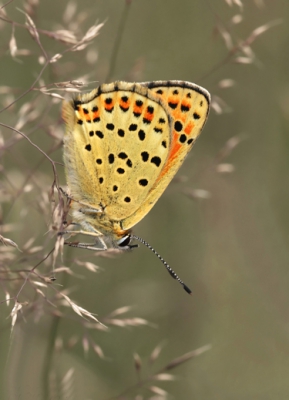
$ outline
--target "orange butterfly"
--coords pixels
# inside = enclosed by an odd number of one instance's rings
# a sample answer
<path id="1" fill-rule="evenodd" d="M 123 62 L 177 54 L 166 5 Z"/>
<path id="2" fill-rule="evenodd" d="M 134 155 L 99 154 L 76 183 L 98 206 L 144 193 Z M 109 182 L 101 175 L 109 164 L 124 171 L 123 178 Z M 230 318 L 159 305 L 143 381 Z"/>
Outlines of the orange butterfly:
<path id="1" fill-rule="evenodd" d="M 63 105 L 63 117 L 66 123 L 66 132 L 64 138 L 64 159 L 68 186 L 70 191 L 72 219 L 82 227 L 81 231 L 70 231 L 97 237 L 96 242 L 92 244 L 84 243 L 67 243 L 72 246 L 94 250 L 104 250 L 112 246 L 119 249 L 127 249 L 135 247 L 129 243 L 135 238 L 153 250 L 164 263 L 173 277 L 179 280 L 187 291 L 189 290 L 168 265 L 145 241 L 131 233 L 131 228 L 147 214 L 162 194 L 174 176 L 198 137 L 207 119 L 210 102 L 210 94 L 204 89 L 192 83 L 181 81 L 156 81 L 141 83 L 116 82 L 102 85 L 88 94 L 80 95 Z"/>

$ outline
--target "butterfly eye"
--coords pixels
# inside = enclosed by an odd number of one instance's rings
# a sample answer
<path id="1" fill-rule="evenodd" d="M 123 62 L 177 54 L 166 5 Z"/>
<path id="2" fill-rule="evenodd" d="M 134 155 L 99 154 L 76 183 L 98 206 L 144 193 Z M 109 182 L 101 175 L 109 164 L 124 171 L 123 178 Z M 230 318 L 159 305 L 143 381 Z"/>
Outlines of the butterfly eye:
<path id="1" fill-rule="evenodd" d="M 122 248 L 125 247 L 129 246 L 131 240 L 131 236 L 129 235 L 127 235 L 121 238 L 121 239 L 117 241 L 117 245 Z"/>

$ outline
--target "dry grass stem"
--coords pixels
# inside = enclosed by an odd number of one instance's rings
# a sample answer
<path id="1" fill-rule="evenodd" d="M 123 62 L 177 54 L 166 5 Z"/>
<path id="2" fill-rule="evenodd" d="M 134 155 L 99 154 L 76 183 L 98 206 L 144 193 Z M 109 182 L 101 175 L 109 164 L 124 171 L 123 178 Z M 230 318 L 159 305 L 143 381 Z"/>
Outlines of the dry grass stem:
<path id="1" fill-rule="evenodd" d="M 112 248 L 105 252 L 78 252 L 66 245 L 67 230 L 75 228 L 69 212 L 71 200 L 62 185 L 65 181 L 61 154 L 64 131 L 60 108 L 62 100 L 70 98 L 98 82 L 118 75 L 116 67 L 128 18 L 131 0 L 126 0 L 113 48 L 112 58 L 109 67 L 96 40 L 103 32 L 104 23 L 91 22 L 92 11 L 76 1 L 67 1 L 62 16 L 55 12 L 55 21 L 46 29 L 42 29 L 45 21 L 41 17 L 44 5 L 38 0 L 25 0 L 22 5 L 23 9 L 16 12 L 15 2 L 11 0 L 0 6 L 0 27 L 1 37 L 6 39 L 2 47 L 2 61 L 5 66 L 0 87 L 1 126 L 0 139 L 1 172 L 0 195 L 0 284 L 2 296 L 0 304 L 11 319 L 11 333 L 17 324 L 30 324 L 36 330 L 36 326 L 45 326 L 47 348 L 45 374 L 47 389 L 44 399 L 75 399 L 75 383 L 78 377 L 73 368 L 61 372 L 61 358 L 65 352 L 74 355 L 82 349 L 86 358 L 91 353 L 106 361 L 114 358 L 106 347 L 102 350 L 102 335 L 110 331 L 129 333 L 135 328 L 156 326 L 144 318 L 132 315 L 132 306 L 118 306 L 126 303 L 127 293 L 113 291 L 116 303 L 104 314 L 103 307 L 109 303 L 100 301 L 92 307 L 101 317 L 80 306 L 70 297 L 72 292 L 75 300 L 85 285 L 84 279 L 98 279 L 104 268 L 105 262 L 102 258 L 114 258 L 123 252 Z M 246 35 L 238 36 L 244 27 L 246 13 L 242 11 L 247 4 L 239 0 L 225 0 L 230 9 L 222 3 L 228 15 L 225 21 L 212 11 L 212 15 L 216 20 L 215 36 L 221 44 L 224 56 L 211 69 L 204 78 L 212 75 L 226 65 L 235 63 L 234 69 L 256 68 L 260 63 L 253 44 L 269 30 L 283 21 L 277 20 L 255 27 L 246 28 Z M 138 381 L 126 389 L 116 399 L 124 399 L 126 395 L 135 394 L 135 400 L 147 398 L 162 399 L 169 397 L 167 391 L 155 385 L 176 379 L 170 371 L 209 350 L 211 346 L 207 345 L 176 358 L 154 372 L 156 360 L 160 360 L 163 345 L 157 345 L 146 359 L 135 352 L 133 356 L 135 369 L 138 375 Z M 196 175 L 209 172 L 214 178 L 230 181 L 229 174 L 236 170 L 235 165 L 227 159 L 241 142 L 240 136 L 232 136 L 220 150 L 208 167 L 196 167 Z M 233 72 L 226 77 L 219 74 L 217 82 L 213 83 L 212 109 L 218 116 L 232 110 L 225 101 L 230 92 L 223 89 L 238 88 L 238 81 L 232 78 Z M 185 177 L 180 175 L 174 180 L 173 189 L 182 184 L 186 186 L 182 193 L 199 203 L 212 198 L 211 190 L 193 187 L 191 176 Z M 140 53 L 131 61 L 131 68 L 123 73 L 133 81 L 141 81 L 148 70 L 148 58 Z M 58 326 L 70 322 L 72 331 L 66 337 Z M 254 0 L 257 7 L 264 7 L 264 0 Z M 18 70 L 19 76 L 9 76 L 10 71 Z M 151 392 L 145 396 L 140 393 L 142 390 Z M 6 324 L 9 332 L 10 318 Z"/>
<path id="2" fill-rule="evenodd" d="M 231 173 L 235 172 L 235 166 L 233 164 L 227 163 L 221 163 L 216 166 L 216 172 L 221 173 Z"/>
<path id="3" fill-rule="evenodd" d="M 206 345 L 202 347 L 193 351 L 187 353 L 182 356 L 175 359 L 166 365 L 163 369 L 163 371 L 167 371 L 173 369 L 195 357 L 198 356 L 211 349 L 213 347 L 210 345 Z"/>
<path id="4" fill-rule="evenodd" d="M 152 392 L 160 396 L 165 397 L 169 394 L 164 390 L 156 386 L 151 386 L 150 385 L 149 390 Z"/>
<path id="5" fill-rule="evenodd" d="M 152 364 L 157 360 L 162 350 L 164 345 L 162 344 L 157 346 L 156 346 L 152 352 L 151 353 L 149 359 L 149 363 Z"/>
<path id="6" fill-rule="evenodd" d="M 140 371 L 142 366 L 142 362 L 140 357 L 136 352 L 133 356 L 134 360 L 134 365 L 137 372 L 139 372 Z"/>
<path id="7" fill-rule="evenodd" d="M 15 242 L 8 238 L 6 238 L 1 235 L 0 236 L 0 242 L 6 246 L 13 246 L 11 247 L 17 248 L 17 250 L 21 251 L 18 246 Z"/>

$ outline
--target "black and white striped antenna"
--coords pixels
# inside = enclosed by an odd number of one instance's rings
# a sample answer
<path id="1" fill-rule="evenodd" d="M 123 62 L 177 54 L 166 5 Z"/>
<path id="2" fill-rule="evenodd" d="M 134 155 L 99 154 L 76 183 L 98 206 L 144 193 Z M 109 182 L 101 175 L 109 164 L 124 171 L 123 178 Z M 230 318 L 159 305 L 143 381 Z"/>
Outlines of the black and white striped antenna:
<path id="1" fill-rule="evenodd" d="M 183 282 L 169 265 L 157 252 L 152 246 L 143 239 L 137 236 L 133 235 L 131 235 L 131 238 L 134 239 L 138 241 L 150 249 L 160 260 L 164 265 L 171 276 L 171 277 L 175 279 L 181 284 L 183 288 L 187 293 L 191 295 L 192 292 L 187 285 Z"/>

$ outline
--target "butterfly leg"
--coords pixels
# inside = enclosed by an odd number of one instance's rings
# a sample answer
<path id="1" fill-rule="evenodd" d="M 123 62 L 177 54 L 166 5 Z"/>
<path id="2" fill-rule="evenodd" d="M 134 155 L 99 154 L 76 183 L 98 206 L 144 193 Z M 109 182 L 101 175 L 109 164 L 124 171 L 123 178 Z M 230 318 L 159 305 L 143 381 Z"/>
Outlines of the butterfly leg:
<path id="1" fill-rule="evenodd" d="M 88 213 L 91 214 L 96 214 L 103 213 L 103 210 L 102 209 L 88 208 L 80 208 L 78 211 L 84 214 Z"/>
<path id="2" fill-rule="evenodd" d="M 78 227 L 81 229 L 69 230 L 63 230 L 57 234 L 62 236 L 69 235 L 65 237 L 69 238 L 72 235 L 76 235 L 78 234 L 90 236 L 97 238 L 96 243 L 88 243 L 72 242 L 66 241 L 63 243 L 71 247 L 75 247 L 87 249 L 97 251 L 104 251 L 108 249 L 108 246 L 102 238 L 104 234 L 93 227 L 89 224 L 84 221 L 80 224 L 75 222 L 70 222 L 69 225 L 74 225 L 77 229 Z M 60 189 L 64 196 L 68 199 L 70 203 L 79 204 L 80 208 L 73 211 L 81 214 L 88 214 L 93 215 L 103 213 L 104 209 L 100 203 L 100 208 L 96 208 L 89 205 L 80 201 L 75 200 L 71 197 L 61 188 Z"/>
<path id="3" fill-rule="evenodd" d="M 98 236 L 98 240 L 102 247 L 98 247 L 96 242 L 94 245 L 93 243 L 89 243 L 71 242 L 66 242 L 63 244 L 65 244 L 71 247 L 81 248 L 84 249 L 96 251 L 105 251 L 108 249 L 106 243 L 99 237 Z"/>
<path id="4" fill-rule="evenodd" d="M 92 236 L 99 237 L 104 235 L 97 231 L 95 231 L 95 232 L 79 230 L 65 230 L 67 231 L 63 231 L 59 232 L 59 235 L 70 234 L 74 234 L 72 235 L 79 234 L 85 235 L 89 236 Z"/>
<path id="5" fill-rule="evenodd" d="M 97 243 L 90 243 L 70 242 L 66 242 L 66 241 L 63 243 L 71 247 L 83 248 L 85 249 L 92 250 L 96 251 L 96 250 L 100 251 L 104 251 L 108 249 L 108 248 L 105 242 L 102 238 L 103 234 L 98 231 L 90 232 L 92 231 L 74 230 L 76 231 L 69 230 L 65 231 L 59 232 L 60 235 L 71 234 L 76 235 L 74 234 L 79 234 L 96 237 L 101 247 L 97 247 Z"/>

